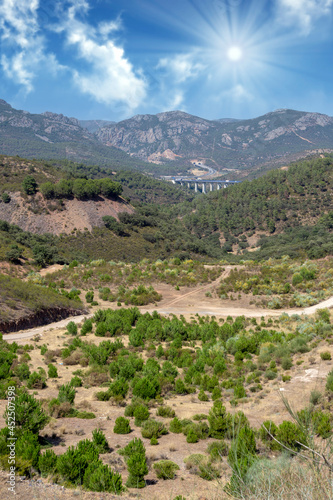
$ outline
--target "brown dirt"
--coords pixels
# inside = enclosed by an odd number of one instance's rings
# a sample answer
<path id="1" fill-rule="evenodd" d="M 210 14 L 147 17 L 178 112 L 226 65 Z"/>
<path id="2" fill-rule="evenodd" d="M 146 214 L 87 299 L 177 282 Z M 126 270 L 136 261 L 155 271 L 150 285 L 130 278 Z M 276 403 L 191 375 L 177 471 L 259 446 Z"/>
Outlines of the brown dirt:
<path id="1" fill-rule="evenodd" d="M 314 389 L 324 392 L 325 378 L 333 366 L 333 361 L 321 361 L 320 351 L 329 351 L 333 356 L 333 346 L 323 341 L 309 353 L 295 355 L 293 367 L 286 373 L 291 375 L 291 382 L 283 382 L 280 374 L 276 380 L 266 382 L 261 391 L 240 402 L 236 408 L 231 407 L 230 400 L 232 396 L 227 393 L 223 400 L 228 411 L 233 412 L 242 410 L 248 418 L 252 426 L 258 428 L 264 420 L 271 419 L 277 424 L 289 418 L 281 397 L 284 394 L 296 411 L 307 405 L 311 393 Z M 194 444 L 188 444 L 184 435 L 170 434 L 159 438 L 159 446 L 151 446 L 149 440 L 143 439 L 150 464 L 161 458 L 171 459 L 181 467 L 174 481 L 158 481 L 152 467 L 147 477 L 148 482 L 147 487 L 139 491 L 131 489 L 125 494 L 124 500 L 134 496 L 146 500 L 172 500 L 177 495 L 182 494 L 189 500 L 220 500 L 224 498 L 223 487 L 228 478 L 229 470 L 225 459 L 223 459 L 221 480 L 208 482 L 189 472 L 185 467 L 184 458 L 193 453 L 204 453 L 210 440 L 202 440 Z M 52 419 L 42 433 L 55 436 L 53 449 L 57 454 L 66 451 L 67 447 L 75 444 L 83 438 L 90 438 L 93 428 L 102 427 L 112 449 L 111 453 L 102 456 L 103 460 L 121 473 L 125 483 L 126 479 L 126 467 L 117 453 L 117 448 L 122 447 L 135 437 L 141 437 L 140 431 L 131 418 L 132 432 L 128 435 L 120 435 L 113 433 L 115 419 L 124 414 L 124 408 L 105 402 L 96 401 L 94 397 L 95 392 L 102 389 L 95 387 L 79 387 L 77 391 L 75 406 L 95 413 L 97 419 L 85 420 L 74 418 Z M 197 313 L 216 315 L 216 317 L 237 316 L 243 314 L 249 317 L 272 316 L 279 316 L 283 311 L 258 310 L 254 305 L 248 305 L 246 295 L 238 301 L 222 301 L 214 295 L 214 290 L 220 281 L 221 277 L 213 283 L 195 288 L 183 288 L 177 292 L 174 287 L 164 284 L 154 284 L 155 289 L 164 295 L 160 303 L 143 307 L 141 311 L 156 310 L 165 314 L 184 314 L 187 319 Z M 39 346 L 30 352 L 31 358 L 31 368 L 42 367 L 47 371 L 47 366 L 38 348 L 45 343 L 50 351 L 61 347 L 68 337 L 65 333 L 65 326 L 72 319 L 76 322 L 83 322 L 84 316 L 74 318 L 69 318 L 53 325 L 37 328 L 27 332 L 5 336 L 6 340 L 15 339 L 18 344 L 24 345 L 27 337 L 39 334 L 39 340 L 33 339 L 28 342 Z M 113 499 L 113 494 L 88 493 L 77 490 L 64 490 L 56 485 L 48 486 L 45 480 L 38 482 L 24 480 L 17 483 L 17 497 L 29 500 L 33 498 L 43 499 L 54 498 Z M 175 396 L 165 398 L 165 403 L 174 408 L 179 418 L 190 418 L 199 413 L 207 414 L 212 406 L 212 401 L 204 402 L 199 401 L 197 395 Z M 56 363 L 59 378 L 47 381 L 48 387 L 40 391 L 35 397 L 42 399 L 49 399 L 57 396 L 59 386 L 70 381 L 72 374 L 79 366 L 65 366 L 58 357 Z M 84 340 L 98 344 L 105 339 L 89 333 Z M 0 497 L 5 499 L 5 476 L 0 474 Z M 113 303 L 99 301 L 100 305 L 92 310 L 102 307 L 118 307 Z M 3 414 L 6 402 L 0 400 L 0 415 Z M 309 313 L 324 305 L 320 304 L 306 309 Z M 326 307 L 333 304 L 332 298 L 326 301 Z M 151 415 L 155 417 L 156 409 L 151 408 Z M 4 420 L 0 417 L 0 427 L 4 426 Z M 225 276 L 231 270 L 226 265 Z M 212 293 L 212 298 L 206 297 L 208 291 Z M 167 423 L 170 419 L 157 418 Z M 126 336 L 123 343 L 127 346 L 128 340 Z M 303 311 L 288 311 L 290 313 Z"/>
<path id="2" fill-rule="evenodd" d="M 321 361 L 320 352 L 324 350 L 333 353 L 333 347 L 323 342 L 309 353 L 296 355 L 294 365 L 288 373 L 293 377 L 289 383 L 282 382 L 280 375 L 277 380 L 267 382 L 260 393 L 242 402 L 235 408 L 230 407 L 228 394 L 223 400 L 229 412 L 244 411 L 252 426 L 258 428 L 264 420 L 271 419 L 277 424 L 289 418 L 280 394 L 285 395 L 296 411 L 303 408 L 309 400 L 310 393 L 315 389 L 323 392 L 326 376 L 333 366 L 333 361 Z M 167 458 L 177 463 L 180 468 L 174 481 L 158 481 L 152 467 L 147 477 L 148 486 L 138 492 L 132 489 L 125 496 L 126 500 L 134 495 L 145 500 L 171 500 L 177 495 L 182 494 L 189 500 L 219 500 L 223 498 L 222 487 L 228 476 L 228 467 L 225 458 L 222 465 L 223 475 L 219 481 L 208 482 L 190 473 L 185 467 L 184 458 L 193 453 L 205 453 L 207 446 L 212 439 L 202 440 L 194 444 L 187 444 L 185 436 L 170 433 L 159 438 L 159 446 L 151 446 L 149 439 L 143 439 L 147 452 L 147 456 L 150 464 L 159 459 Z M 91 438 L 93 429 L 100 427 L 106 435 L 112 452 L 101 456 L 103 460 L 121 473 L 125 483 L 127 475 L 126 467 L 117 452 L 118 448 L 124 446 L 135 437 L 141 437 L 140 431 L 131 418 L 132 432 L 126 436 L 113 433 L 115 419 L 124 414 L 124 408 L 105 402 L 96 401 L 94 397 L 95 392 L 102 389 L 95 387 L 79 387 L 76 392 L 75 407 L 94 412 L 97 418 L 90 420 L 71 418 L 53 419 L 41 433 L 54 439 L 53 448 L 56 454 L 63 453 L 69 446 L 77 444 L 80 439 Z M 71 498 L 77 497 L 86 498 L 113 499 L 111 494 L 88 494 L 79 490 L 69 491 L 55 485 L 47 486 L 46 480 L 38 482 L 27 480 L 17 482 L 17 497 L 26 499 Z M 207 414 L 212 406 L 212 401 L 204 402 L 199 401 L 196 395 L 165 397 L 165 403 L 174 408 L 179 418 L 190 418 L 199 413 Z M 65 328 L 59 329 L 46 331 L 39 342 L 29 341 L 37 346 L 30 353 L 31 358 L 30 365 L 35 368 L 39 366 L 48 369 L 39 348 L 43 343 L 50 349 L 56 349 L 66 341 Z M 58 379 L 48 379 L 48 387 L 39 391 L 36 397 L 42 400 L 56 397 L 61 384 L 68 383 L 78 366 L 66 366 L 57 358 Z M 105 339 L 89 334 L 85 339 L 97 344 Z M 0 475 L 0 498 L 4 487 L 4 475 Z M 0 400 L 0 415 L 3 415 L 6 402 Z M 155 416 L 157 408 L 151 408 L 151 415 Z M 167 424 L 171 419 L 157 418 Z M 0 417 L 0 427 L 4 426 L 4 420 Z M 21 345 L 25 343 L 24 339 L 16 341 Z M 296 363 L 303 360 L 302 364 Z"/>
<path id="3" fill-rule="evenodd" d="M 19 226 L 23 230 L 39 234 L 50 233 L 58 235 L 61 233 L 68 234 L 76 230 L 82 231 L 87 230 L 91 231 L 93 227 L 102 227 L 104 224 L 101 217 L 108 215 L 117 218 L 119 212 L 124 212 L 133 213 L 134 208 L 123 199 L 116 201 L 101 197 L 96 200 L 81 201 L 76 199 L 64 200 L 63 209 L 59 210 L 49 211 L 50 202 L 46 202 L 40 193 L 36 193 L 35 202 L 38 212 L 34 213 L 31 209 L 29 202 L 23 198 L 19 192 L 11 193 L 11 202 L 7 204 L 0 204 L 0 219 Z"/>

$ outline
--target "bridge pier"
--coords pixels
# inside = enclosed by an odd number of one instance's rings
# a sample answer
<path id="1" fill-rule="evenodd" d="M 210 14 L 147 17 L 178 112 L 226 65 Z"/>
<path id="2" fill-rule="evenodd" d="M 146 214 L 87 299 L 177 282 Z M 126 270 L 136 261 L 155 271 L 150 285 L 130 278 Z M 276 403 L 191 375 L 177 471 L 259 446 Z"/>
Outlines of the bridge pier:
<path id="1" fill-rule="evenodd" d="M 217 184 L 217 190 L 220 190 L 221 186 L 220 184 Z"/>
<path id="2" fill-rule="evenodd" d="M 213 189 L 213 185 L 214 184 L 210 183 L 210 190 L 212 193 Z"/>
<path id="3" fill-rule="evenodd" d="M 189 181 L 187 184 L 187 186 L 190 190 L 190 188 L 191 185 Z"/>
<path id="4" fill-rule="evenodd" d="M 206 194 L 206 187 L 205 183 L 202 183 L 202 193 Z"/>
<path id="5" fill-rule="evenodd" d="M 195 182 L 195 192 L 198 192 L 198 184 L 199 183 Z"/>

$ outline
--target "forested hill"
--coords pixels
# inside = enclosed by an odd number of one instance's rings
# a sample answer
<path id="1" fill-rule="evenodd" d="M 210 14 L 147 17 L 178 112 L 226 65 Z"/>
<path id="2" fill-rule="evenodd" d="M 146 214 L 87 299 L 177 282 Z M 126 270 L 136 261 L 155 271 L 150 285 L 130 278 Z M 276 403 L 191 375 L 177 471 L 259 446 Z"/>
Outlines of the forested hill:
<path id="1" fill-rule="evenodd" d="M 160 259 L 176 256 L 183 258 L 206 258 L 219 259 L 229 256 L 233 258 L 260 258 L 287 254 L 294 256 L 320 257 L 333 253 L 332 218 L 333 157 L 327 157 L 298 163 L 286 168 L 273 171 L 253 181 L 246 181 L 223 190 L 195 196 L 182 188 L 135 173 L 121 172 L 110 178 L 123 189 L 122 195 L 134 202 L 136 207 L 131 213 L 119 213 L 116 220 L 112 213 L 98 213 L 99 218 L 92 231 L 74 231 L 54 241 L 61 261 L 82 260 L 101 258 L 107 259 L 140 260 L 144 258 Z M 49 219 L 64 216 L 62 199 L 66 206 L 68 196 L 77 198 L 82 196 L 76 192 L 77 184 L 95 187 L 94 181 L 77 182 L 78 177 L 101 179 L 95 183 L 102 189 L 104 172 L 100 167 L 89 167 L 73 164 L 64 165 L 59 169 L 54 165 L 3 157 L 0 179 L 3 188 L 1 207 L 7 211 L 16 202 L 11 192 L 19 190 L 27 174 L 37 179 L 36 194 L 25 196 L 25 204 L 30 206 L 33 214 L 48 208 Z M 3 236 L 3 256 L 8 255 L 12 250 L 28 259 L 35 244 L 17 249 L 15 245 L 24 243 L 21 237 L 17 240 L 15 231 L 7 228 Z M 65 177 L 72 188 L 71 194 L 64 198 L 56 187 L 64 185 Z M 47 190 L 49 180 L 55 181 L 55 192 L 49 194 Z M 94 196 L 85 204 L 86 194 L 81 203 L 95 207 Z M 8 234 L 13 235 L 14 241 L 8 241 Z M 24 227 L 25 231 L 30 231 L 30 227 Z"/>
<path id="2" fill-rule="evenodd" d="M 202 237 L 220 231 L 225 241 L 224 248 L 229 251 L 236 248 L 245 250 L 251 243 L 251 237 L 260 235 L 270 235 L 281 233 L 289 228 L 316 224 L 320 217 L 333 209 L 332 197 L 333 179 L 333 161 L 332 157 L 300 162 L 287 168 L 272 171 L 262 177 L 252 181 L 246 181 L 225 190 L 218 191 L 196 198 L 186 210 L 183 206 L 183 222 L 188 229 Z M 252 244 L 257 240 L 252 238 Z"/>

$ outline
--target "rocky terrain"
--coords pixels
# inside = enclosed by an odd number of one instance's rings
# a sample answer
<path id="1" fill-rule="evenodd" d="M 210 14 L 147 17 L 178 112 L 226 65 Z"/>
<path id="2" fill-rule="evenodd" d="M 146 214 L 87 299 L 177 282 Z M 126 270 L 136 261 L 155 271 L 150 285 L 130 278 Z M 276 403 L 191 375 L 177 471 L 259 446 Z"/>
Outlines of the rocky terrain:
<path id="1" fill-rule="evenodd" d="M 174 161 L 181 163 L 196 158 L 203 159 L 220 171 L 226 168 L 247 170 L 268 162 L 285 161 L 288 155 L 310 153 L 322 148 L 331 148 L 333 143 L 333 118 L 328 116 L 316 113 L 308 113 L 282 109 L 252 120 L 239 120 L 225 119 L 210 121 L 179 111 L 168 112 L 155 115 L 139 115 L 111 126 L 104 127 L 97 131 L 96 135 L 100 141 L 109 146 L 114 146 L 143 160 L 163 163 Z"/>
<path id="2" fill-rule="evenodd" d="M 26 158 L 53 159 L 68 159 L 74 161 L 103 166 L 138 169 L 138 161 L 133 159 L 123 152 L 112 147 L 102 145 L 98 139 L 86 129 L 82 127 L 76 118 L 69 118 L 63 115 L 50 112 L 39 114 L 33 114 L 12 108 L 6 101 L 0 99 L 0 150 L 2 154 L 15 155 L 20 155 Z"/>
<path id="3" fill-rule="evenodd" d="M 56 159 L 65 159 L 117 169 L 139 170 L 159 175 L 184 173 L 192 166 L 190 160 L 202 160 L 221 174 L 234 178 L 244 178 L 308 155 L 333 151 L 333 118 L 319 113 L 310 113 L 284 109 L 274 111 L 258 118 L 247 120 L 236 120 L 229 118 L 214 120 L 208 120 L 179 111 L 172 111 L 149 115 L 138 115 L 118 123 L 104 120 L 79 120 L 50 112 L 39 114 L 33 114 L 20 110 L 16 110 L 3 100 L 0 100 L 0 153 L 11 155 L 20 155 L 27 158 Z"/>

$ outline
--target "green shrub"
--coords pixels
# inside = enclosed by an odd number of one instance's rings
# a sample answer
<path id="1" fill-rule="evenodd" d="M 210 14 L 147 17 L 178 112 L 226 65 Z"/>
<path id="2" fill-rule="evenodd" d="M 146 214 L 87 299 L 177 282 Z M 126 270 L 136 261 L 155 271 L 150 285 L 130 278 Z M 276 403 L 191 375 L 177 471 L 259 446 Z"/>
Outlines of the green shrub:
<path id="1" fill-rule="evenodd" d="M 127 464 L 129 475 L 126 486 L 130 487 L 139 488 L 145 487 L 144 477 L 148 472 L 148 468 L 146 463 L 145 448 L 141 439 L 136 438 L 131 441 L 123 449 L 119 450 L 119 453 L 124 456 Z"/>
<path id="2" fill-rule="evenodd" d="M 321 359 L 324 360 L 330 360 L 332 359 L 331 354 L 330 352 L 326 351 L 325 352 L 321 352 L 320 355 Z"/>
<path id="3" fill-rule="evenodd" d="M 11 197 L 10 196 L 7 192 L 3 192 L 1 198 L 2 196 L 2 201 L 5 203 L 9 203 L 11 201 Z"/>
<path id="4" fill-rule="evenodd" d="M 265 377 L 269 380 L 273 380 L 273 379 L 277 378 L 277 374 L 276 372 L 271 370 L 267 370 L 265 373 Z"/>
<path id="5" fill-rule="evenodd" d="M 216 441 L 209 444 L 206 451 L 210 456 L 212 460 L 219 460 L 224 456 L 228 456 L 228 454 L 229 450 L 227 444 L 222 440 L 218 441 Z"/>
<path id="6" fill-rule="evenodd" d="M 158 439 L 154 437 L 153 436 L 150 440 L 150 444 L 154 446 L 157 445 L 158 445 Z"/>
<path id="7" fill-rule="evenodd" d="M 19 364 L 15 369 L 15 374 L 19 377 L 20 381 L 26 380 L 29 379 L 29 378 L 31 374 L 29 367 L 27 363 L 21 363 L 23 364 Z"/>
<path id="8" fill-rule="evenodd" d="M 295 286 L 303 281 L 303 279 L 301 275 L 302 274 L 296 273 L 292 276 L 292 285 Z"/>
<path id="9" fill-rule="evenodd" d="M 72 335 L 76 335 L 77 333 L 77 325 L 74 321 L 70 321 L 67 325 L 66 328 L 68 333 Z"/>
<path id="10" fill-rule="evenodd" d="M 148 468 L 146 463 L 146 459 L 145 455 L 139 454 L 134 454 L 128 458 L 127 463 L 128 470 L 129 474 L 126 484 L 127 487 L 137 488 L 141 488 L 145 487 L 145 482 L 144 477 L 148 472 Z"/>
<path id="11" fill-rule="evenodd" d="M 126 446 L 118 451 L 120 455 L 124 456 L 125 460 L 126 460 L 131 456 L 138 453 L 139 454 L 145 454 L 145 448 L 143 443 L 141 439 L 139 438 L 134 438 L 133 440 L 129 442 Z"/>
<path id="12" fill-rule="evenodd" d="M 93 430 L 92 435 L 92 441 L 95 445 L 99 452 L 100 453 L 105 453 L 109 451 L 109 446 L 106 438 L 105 435 L 102 430 L 96 428 L 96 429 Z"/>
<path id="13" fill-rule="evenodd" d="M 129 387 L 129 386 L 126 380 L 122 378 L 120 378 L 111 383 L 109 387 L 109 391 L 110 396 L 117 397 L 115 396 L 120 396 L 124 398 L 126 397 Z"/>
<path id="14" fill-rule="evenodd" d="M 47 346 L 45 344 L 43 345 L 42 345 L 40 349 L 41 355 L 45 355 L 48 350 Z"/>
<path id="15" fill-rule="evenodd" d="M 203 390 L 201 389 L 198 395 L 198 399 L 201 401 L 205 401 L 203 402 L 209 401 L 209 398 Z"/>
<path id="16" fill-rule="evenodd" d="M 182 379 L 177 379 L 175 383 L 175 392 L 178 394 L 187 394 L 188 392 L 188 390 L 184 383 Z"/>
<path id="17" fill-rule="evenodd" d="M 288 448 L 296 451 L 302 449 L 302 445 L 299 443 L 307 444 L 307 440 L 306 437 L 302 431 L 295 423 L 288 421 L 283 421 L 279 426 L 276 433 L 276 437 L 277 441 Z"/>
<path id="18" fill-rule="evenodd" d="M 312 414 L 312 420 L 314 428 L 316 434 L 324 439 L 328 438 L 331 436 L 332 432 L 332 428 L 331 419 L 330 415 L 319 410 Z"/>
<path id="19" fill-rule="evenodd" d="M 27 382 L 27 387 L 30 389 L 41 389 L 45 387 L 46 387 L 46 383 L 45 378 L 41 373 L 36 372 L 32 372 Z"/>
<path id="20" fill-rule="evenodd" d="M 90 319 L 86 319 L 88 320 L 85 320 L 81 328 L 81 335 L 85 335 L 90 332 L 91 332 L 93 327 L 92 320 Z"/>
<path id="21" fill-rule="evenodd" d="M 57 470 L 63 479 L 74 484 L 82 484 L 85 471 L 90 464 L 94 464 L 95 466 L 98 461 L 98 451 L 94 444 L 88 440 L 80 441 L 76 447 L 70 446 L 63 455 L 58 456 L 57 463 Z"/>
<path id="22" fill-rule="evenodd" d="M 200 421 L 204 420 L 208 418 L 208 415 L 206 414 L 196 414 L 191 418 L 196 421 Z"/>
<path id="23" fill-rule="evenodd" d="M 127 434 L 131 432 L 130 423 L 129 419 L 127 419 L 124 417 L 118 417 L 115 422 L 115 426 L 114 427 L 113 432 L 119 434 Z"/>
<path id="24" fill-rule="evenodd" d="M 107 391 L 99 391 L 96 393 L 95 394 L 96 399 L 99 401 L 108 401 L 110 399 L 111 395 L 109 390 Z"/>
<path id="25" fill-rule="evenodd" d="M 34 434 L 30 431 L 24 431 L 18 438 L 15 445 L 15 455 L 23 460 L 30 461 L 32 467 L 37 467 L 40 451 L 40 445 L 38 439 L 38 435 Z"/>
<path id="26" fill-rule="evenodd" d="M 36 400 L 33 396 L 27 393 L 23 392 L 16 396 L 15 413 L 15 423 L 17 428 L 22 428 L 20 429 L 30 431 L 34 434 L 38 434 L 40 430 L 42 430 L 48 422 L 49 418 L 42 409 L 40 402 Z M 6 408 L 4 416 L 5 416 L 7 426 L 9 424 L 8 417 L 8 409 Z"/>
<path id="27" fill-rule="evenodd" d="M 48 377 L 51 378 L 58 378 L 58 372 L 56 366 L 54 366 L 51 362 L 48 366 Z"/>
<path id="28" fill-rule="evenodd" d="M 200 440 L 199 439 L 194 429 L 190 428 L 187 433 L 187 437 L 186 439 L 187 443 L 196 443 Z"/>
<path id="29" fill-rule="evenodd" d="M 162 479 L 165 480 L 170 479 L 174 479 L 176 474 L 176 471 L 180 469 L 178 465 L 170 460 L 161 460 L 155 463 L 154 463 L 153 467 L 156 473 L 158 479 Z"/>
<path id="30" fill-rule="evenodd" d="M 150 439 L 154 437 L 158 439 L 161 435 L 164 435 L 168 433 L 167 429 L 163 423 L 152 419 L 149 419 L 144 422 L 142 426 L 141 431 L 142 437 Z"/>
<path id="31" fill-rule="evenodd" d="M 22 185 L 22 189 L 25 194 L 30 195 L 34 195 L 37 191 L 38 184 L 37 184 L 36 180 L 33 176 L 29 175 L 27 175 L 23 180 Z"/>
<path id="32" fill-rule="evenodd" d="M 38 465 L 38 467 L 43 477 L 46 477 L 54 473 L 55 473 L 57 464 L 57 456 L 54 452 L 53 450 L 46 449 L 44 453 L 39 456 Z"/>
<path id="33" fill-rule="evenodd" d="M 120 474 L 112 470 L 108 465 L 104 465 L 102 462 L 98 461 L 99 462 L 91 464 L 86 468 L 83 480 L 83 486 L 86 490 L 100 492 L 108 492 L 112 493 L 117 494 L 121 493 L 124 489 L 122 483 L 122 479 Z"/>
<path id="34" fill-rule="evenodd" d="M 66 402 L 70 403 L 71 405 L 74 403 L 75 395 L 75 388 L 70 385 L 70 383 L 64 385 L 62 385 L 59 390 L 58 396 L 58 400 L 60 404 Z"/>
<path id="35" fill-rule="evenodd" d="M 142 398 L 136 397 L 134 396 L 132 399 L 130 404 L 126 406 L 125 410 L 124 415 L 128 417 L 133 417 L 135 408 L 142 405 L 147 406 L 145 402 Z"/>
<path id="36" fill-rule="evenodd" d="M 246 392 L 244 387 L 240 385 L 237 385 L 234 389 L 234 398 L 236 398 L 238 399 L 246 397 Z"/>
<path id="37" fill-rule="evenodd" d="M 226 408 L 223 406 L 221 401 L 215 400 L 213 406 L 209 412 L 208 419 L 210 430 L 210 435 L 211 437 L 219 439 L 224 437 L 226 432 L 228 428 L 228 421 L 227 417 Z"/>
<path id="38" fill-rule="evenodd" d="M 133 388 L 133 395 L 141 398 L 145 400 L 155 399 L 158 394 L 159 394 L 160 390 L 160 386 L 158 382 L 155 378 L 151 379 L 148 377 L 144 377 L 137 381 Z"/>
<path id="39" fill-rule="evenodd" d="M 73 416 L 77 417 L 75 418 L 88 419 L 92 419 L 96 418 L 96 415 L 92 412 L 84 411 L 80 411 L 74 410 L 74 415 Z"/>
<path id="40" fill-rule="evenodd" d="M 228 488 L 229 491 L 237 494 L 247 472 L 256 459 L 256 445 L 254 431 L 247 426 L 240 428 L 233 441 L 228 456 L 228 462 L 233 472 Z"/>
<path id="41" fill-rule="evenodd" d="M 143 422 L 149 419 L 149 411 L 147 407 L 145 405 L 141 404 L 141 405 L 136 406 L 134 410 L 133 415 L 135 418 L 135 425 L 140 426 L 141 426 Z"/>
<path id="42" fill-rule="evenodd" d="M 87 302 L 88 303 L 92 303 L 94 299 L 94 292 L 92 291 L 88 291 L 85 296 L 85 298 Z"/>
<path id="43" fill-rule="evenodd" d="M 263 423 L 259 431 L 259 435 L 263 442 L 272 450 L 281 450 L 281 445 L 276 441 L 272 438 L 276 438 L 278 432 L 278 428 L 274 422 L 268 420 L 268 421 L 263 422 Z"/>
<path id="44" fill-rule="evenodd" d="M 214 401 L 220 399 L 222 397 L 222 393 L 220 388 L 218 387 L 214 387 L 214 388 L 212 392 L 212 400 Z"/>
<path id="45" fill-rule="evenodd" d="M 180 434 L 178 433 L 182 433 L 182 424 L 180 420 L 176 417 L 170 422 L 169 428 L 170 432 Z"/>
<path id="46" fill-rule="evenodd" d="M 281 361 L 281 365 L 284 370 L 289 370 L 292 366 L 292 362 L 291 358 L 287 357 L 283 357 Z"/>
<path id="47" fill-rule="evenodd" d="M 197 435 L 198 439 L 206 439 L 209 435 L 209 427 L 206 422 L 193 423 L 191 420 L 188 420 L 184 419 L 181 423 L 182 423 L 182 432 L 187 436 L 190 431 L 192 431 Z"/>
<path id="48" fill-rule="evenodd" d="M 157 410 L 156 415 L 159 416 L 167 418 L 174 418 L 175 416 L 175 412 L 171 407 L 167 406 L 160 406 Z"/>
<path id="49" fill-rule="evenodd" d="M 72 377 L 72 378 L 70 382 L 69 381 L 70 386 L 75 387 L 82 387 L 82 379 L 80 377 L 76 376 Z"/>

